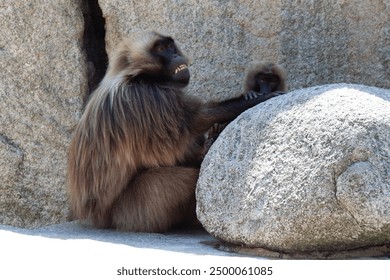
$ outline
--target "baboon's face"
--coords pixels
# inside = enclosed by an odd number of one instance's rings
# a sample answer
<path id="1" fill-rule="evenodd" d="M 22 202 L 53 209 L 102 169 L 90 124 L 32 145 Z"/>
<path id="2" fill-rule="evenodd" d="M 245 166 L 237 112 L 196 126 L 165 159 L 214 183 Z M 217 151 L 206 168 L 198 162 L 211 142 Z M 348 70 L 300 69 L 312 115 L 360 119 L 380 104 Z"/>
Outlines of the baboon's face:
<path id="1" fill-rule="evenodd" d="M 162 75 L 171 82 L 179 86 L 184 87 L 188 85 L 190 78 L 190 73 L 188 67 L 188 61 L 183 55 L 177 47 L 173 39 L 169 37 L 162 37 L 156 41 L 152 49 L 152 54 L 160 60 L 162 64 Z"/>
<path id="2" fill-rule="evenodd" d="M 253 90 L 262 94 L 267 94 L 276 91 L 280 81 L 279 77 L 271 72 L 272 73 L 260 73 L 255 76 L 255 89 L 253 89 Z"/>

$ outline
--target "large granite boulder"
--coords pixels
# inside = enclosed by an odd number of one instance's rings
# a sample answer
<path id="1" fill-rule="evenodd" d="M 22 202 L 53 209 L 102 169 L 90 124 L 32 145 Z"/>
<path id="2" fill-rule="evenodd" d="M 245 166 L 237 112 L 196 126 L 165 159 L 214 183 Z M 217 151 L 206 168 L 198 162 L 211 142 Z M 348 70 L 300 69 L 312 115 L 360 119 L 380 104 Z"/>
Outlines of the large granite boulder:
<path id="1" fill-rule="evenodd" d="M 272 99 L 245 112 L 226 128 L 211 148 L 202 165 L 196 193 L 198 218 L 208 232 L 225 242 L 285 252 L 335 251 L 390 244 L 390 91 L 378 88 L 347 84 L 337 84 L 297 90 Z"/>

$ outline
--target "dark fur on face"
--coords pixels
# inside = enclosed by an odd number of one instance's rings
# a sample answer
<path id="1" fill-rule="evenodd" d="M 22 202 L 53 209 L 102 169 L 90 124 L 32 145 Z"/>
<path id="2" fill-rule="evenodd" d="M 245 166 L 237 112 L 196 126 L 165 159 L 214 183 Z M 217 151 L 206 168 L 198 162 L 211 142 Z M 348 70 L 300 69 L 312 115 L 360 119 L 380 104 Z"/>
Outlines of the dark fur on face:
<path id="1" fill-rule="evenodd" d="M 264 93 L 275 92 L 287 92 L 287 85 L 286 83 L 287 77 L 286 73 L 282 67 L 274 63 L 268 62 L 252 61 L 246 70 L 246 74 L 244 84 L 244 88 L 245 92 L 252 91 L 258 91 L 260 94 L 259 76 L 265 77 L 264 83 L 274 83 L 274 85 L 267 87 L 271 89 Z"/>

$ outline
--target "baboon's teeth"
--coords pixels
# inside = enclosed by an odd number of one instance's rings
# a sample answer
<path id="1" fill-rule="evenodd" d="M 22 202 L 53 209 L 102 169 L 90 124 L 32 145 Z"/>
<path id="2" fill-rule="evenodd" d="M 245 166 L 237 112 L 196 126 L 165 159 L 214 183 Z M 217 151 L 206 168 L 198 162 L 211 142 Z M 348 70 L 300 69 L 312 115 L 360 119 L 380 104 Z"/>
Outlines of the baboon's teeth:
<path id="1" fill-rule="evenodd" d="M 179 65 L 175 70 L 175 74 L 176 74 L 181 71 L 187 68 L 187 65 L 185 64 L 181 64 L 183 65 Z"/>

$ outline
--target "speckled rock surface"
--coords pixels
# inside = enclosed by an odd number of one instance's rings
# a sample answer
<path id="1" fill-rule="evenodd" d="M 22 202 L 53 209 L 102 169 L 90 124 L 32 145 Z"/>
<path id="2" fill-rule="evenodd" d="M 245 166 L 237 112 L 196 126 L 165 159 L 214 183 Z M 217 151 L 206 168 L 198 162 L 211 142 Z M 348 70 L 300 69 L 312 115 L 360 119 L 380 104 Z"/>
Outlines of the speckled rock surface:
<path id="1" fill-rule="evenodd" d="M 191 69 L 192 77 L 188 92 L 207 98 L 222 98 L 233 95 L 241 91 L 245 68 L 251 60 L 266 60 L 280 63 L 286 69 L 289 76 L 290 89 L 294 89 L 322 84 L 343 82 L 363 84 L 386 88 L 390 88 L 390 22 L 390 1 L 316 1 L 312 2 L 293 0 L 260 1 L 252 0 L 237 1 L 233 0 L 222 1 L 208 0 L 203 1 L 191 0 L 187 1 L 153 0 L 146 5 L 141 1 L 113 0 L 99 0 L 106 22 L 106 49 L 110 53 L 121 39 L 132 33 L 148 29 L 160 30 L 176 38 L 184 52 L 190 54 L 193 60 Z"/>
<path id="2" fill-rule="evenodd" d="M 288 252 L 324 250 L 341 250 L 390 243 L 390 91 L 378 88 L 346 84 L 337 84 L 299 90 L 272 99 L 244 113 L 226 128 L 211 148 L 203 163 L 197 189 L 197 211 L 199 219 L 208 231 L 218 238 L 231 243 Z"/>
<path id="3" fill-rule="evenodd" d="M 0 1 L 0 101 L 0 224 L 7 224 L 24 227 L 31 227 L 65 221 L 68 215 L 66 173 L 67 148 L 73 126 L 79 118 L 82 105 L 82 99 L 87 83 L 85 72 L 84 56 L 81 49 L 80 40 L 82 39 L 83 19 L 81 11 L 70 1 L 59 1 L 49 2 L 41 1 Z"/>

